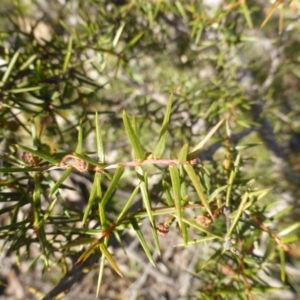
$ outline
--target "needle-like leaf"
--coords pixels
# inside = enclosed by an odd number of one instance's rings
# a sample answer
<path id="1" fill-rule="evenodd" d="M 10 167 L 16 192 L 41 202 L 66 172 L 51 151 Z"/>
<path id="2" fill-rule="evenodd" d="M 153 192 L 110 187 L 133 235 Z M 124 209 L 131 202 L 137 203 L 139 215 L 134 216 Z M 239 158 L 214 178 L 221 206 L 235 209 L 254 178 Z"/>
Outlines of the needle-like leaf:
<path id="1" fill-rule="evenodd" d="M 168 128 L 170 117 L 171 110 L 172 104 L 173 94 L 171 94 L 168 103 L 163 122 L 161 130 L 159 136 L 157 144 L 153 153 L 154 158 L 161 158 L 162 155 L 165 149 L 168 130 Z"/>
<path id="2" fill-rule="evenodd" d="M 184 166 L 184 168 L 189 176 L 198 195 L 203 205 L 206 209 L 209 214 L 213 217 L 207 200 L 205 196 L 198 178 L 192 166 L 188 163 L 187 162 Z"/>
<path id="3" fill-rule="evenodd" d="M 126 132 L 134 151 L 134 159 L 138 160 L 142 160 L 145 158 L 145 154 L 140 142 L 133 128 L 127 115 L 125 110 L 123 110 L 123 120 Z"/>

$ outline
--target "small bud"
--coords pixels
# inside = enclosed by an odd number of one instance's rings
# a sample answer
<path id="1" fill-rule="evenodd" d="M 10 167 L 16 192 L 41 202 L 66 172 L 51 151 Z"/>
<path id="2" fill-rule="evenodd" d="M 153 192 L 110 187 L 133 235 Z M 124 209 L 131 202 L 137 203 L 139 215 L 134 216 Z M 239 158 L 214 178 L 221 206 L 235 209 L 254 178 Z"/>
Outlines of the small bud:
<path id="1" fill-rule="evenodd" d="M 22 156 L 22 160 L 27 164 L 32 165 L 37 165 L 39 162 L 40 161 L 38 157 L 37 157 L 31 153 L 27 152 L 23 152 Z"/>
<path id="2" fill-rule="evenodd" d="M 80 172 L 86 172 L 89 168 L 89 163 L 79 158 L 69 154 L 69 155 L 64 156 L 62 160 L 60 162 L 60 166 L 62 167 L 71 166 Z"/>
<path id="3" fill-rule="evenodd" d="M 73 167 L 80 172 L 86 172 L 88 170 L 89 164 L 85 161 L 81 160 L 83 159 L 76 158 L 76 160 L 75 158 L 72 164 Z"/>
<path id="4" fill-rule="evenodd" d="M 229 170 L 231 169 L 231 165 L 232 165 L 230 160 L 228 159 L 224 159 L 223 164 L 224 169 L 228 171 Z"/>
<path id="5" fill-rule="evenodd" d="M 235 273 L 233 269 L 227 264 L 225 265 L 223 265 L 222 268 L 222 273 L 225 275 L 234 275 Z"/>
<path id="6" fill-rule="evenodd" d="M 169 226 L 166 225 L 162 223 L 159 223 L 156 228 L 157 229 L 157 233 L 162 236 L 166 236 L 168 234 L 169 230 Z"/>
<path id="7" fill-rule="evenodd" d="M 200 226 L 205 227 L 209 227 L 212 222 L 211 218 L 204 215 L 199 215 L 197 218 L 197 222 Z"/>

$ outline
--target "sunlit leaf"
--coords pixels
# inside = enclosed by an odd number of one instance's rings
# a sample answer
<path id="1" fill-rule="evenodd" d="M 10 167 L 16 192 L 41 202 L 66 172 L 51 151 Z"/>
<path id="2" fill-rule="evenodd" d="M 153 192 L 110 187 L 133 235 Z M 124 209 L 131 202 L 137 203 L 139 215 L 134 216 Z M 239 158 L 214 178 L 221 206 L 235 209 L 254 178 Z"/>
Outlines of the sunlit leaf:
<path id="1" fill-rule="evenodd" d="M 117 169 L 116 169 L 111 182 L 109 186 L 104 194 L 101 202 L 103 206 L 105 206 L 108 200 L 109 200 L 116 189 L 119 181 L 121 177 L 122 176 L 124 171 L 124 167 L 122 166 L 118 166 Z"/>
<path id="2" fill-rule="evenodd" d="M 181 204 L 180 185 L 180 179 L 178 169 L 176 165 L 170 165 L 169 168 L 172 184 L 173 193 L 174 197 L 174 201 L 176 210 L 176 216 L 179 224 L 180 230 L 182 227 L 182 218 L 183 214 Z"/>
<path id="3" fill-rule="evenodd" d="M 102 253 L 110 264 L 112 268 L 116 271 L 116 273 L 122 277 L 123 277 L 122 273 L 118 266 L 114 260 L 112 256 L 109 252 L 106 246 L 102 243 L 99 246 L 99 247 Z"/>
<path id="4" fill-rule="evenodd" d="M 205 196 L 198 178 L 191 164 L 186 164 L 185 163 L 184 168 L 189 176 L 197 193 L 199 197 L 201 202 L 206 209 L 209 214 L 213 217 L 207 200 Z"/>
<path id="5" fill-rule="evenodd" d="M 145 154 L 142 147 L 140 142 L 133 128 L 125 111 L 124 109 L 123 111 L 123 120 L 126 132 L 134 151 L 134 158 L 138 160 L 142 160 L 145 158 Z"/>
<path id="6" fill-rule="evenodd" d="M 51 189 L 49 195 L 50 196 L 54 194 L 55 194 L 62 184 L 68 177 L 72 172 L 73 168 L 69 167 L 68 167 L 62 175 Z"/>
<path id="7" fill-rule="evenodd" d="M 75 152 L 79 154 L 82 154 L 83 144 L 83 130 L 82 123 L 81 121 L 79 125 L 78 136 L 78 140 L 76 150 Z"/>
<path id="8" fill-rule="evenodd" d="M 185 143 L 181 149 L 178 157 L 179 162 L 183 164 L 184 163 L 185 163 L 187 159 L 188 149 L 189 146 L 188 143 Z"/>
<path id="9" fill-rule="evenodd" d="M 100 127 L 100 121 L 98 116 L 98 112 L 96 112 L 95 116 L 96 134 L 96 143 L 97 147 L 98 161 L 100 163 L 104 163 L 105 161 L 105 156 L 103 142 Z"/>
<path id="10" fill-rule="evenodd" d="M 130 220 L 134 230 L 135 230 L 137 237 L 138 238 L 140 243 L 143 248 L 145 253 L 147 256 L 147 257 L 154 267 L 155 265 L 155 263 L 153 259 L 149 248 L 143 235 L 137 222 L 134 218 L 131 218 Z"/>
<path id="11" fill-rule="evenodd" d="M 225 118 L 223 118 L 210 130 L 203 140 L 196 145 L 188 154 L 188 160 L 190 160 L 198 157 L 201 152 L 201 150 L 207 142 L 214 134 L 224 122 L 225 120 Z"/>
<path id="12" fill-rule="evenodd" d="M 172 104 L 173 94 L 171 94 L 168 103 L 164 117 L 164 118 L 161 130 L 159 136 L 157 144 L 153 153 L 153 156 L 156 158 L 160 158 L 162 155 L 165 149 L 166 144 L 166 140 L 168 131 L 168 127 L 169 123 L 171 110 Z"/>

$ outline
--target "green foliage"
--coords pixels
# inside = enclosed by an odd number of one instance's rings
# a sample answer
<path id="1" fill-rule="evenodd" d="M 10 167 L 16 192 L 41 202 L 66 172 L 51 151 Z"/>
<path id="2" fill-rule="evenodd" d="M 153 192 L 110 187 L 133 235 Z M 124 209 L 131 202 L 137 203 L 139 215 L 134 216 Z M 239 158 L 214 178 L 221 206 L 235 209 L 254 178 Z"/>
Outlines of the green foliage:
<path id="1" fill-rule="evenodd" d="M 300 282 L 289 273 L 291 268 L 299 269 L 299 203 L 299 150 L 288 151 L 290 134 L 299 134 L 299 112 L 298 97 L 299 25 L 291 15 L 300 9 L 299 1 L 267 3 L 263 1 L 225 1 L 222 6 L 209 8 L 201 1 L 78 1 L 76 12 L 70 2 L 48 1 L 48 11 L 39 12 L 37 1 L 28 2 L 19 0 L 11 4 L 5 1 L 1 13 L 8 11 L 0 22 L 0 126 L 0 230 L 2 256 L 15 255 L 19 265 L 29 260 L 29 269 L 41 264 L 44 275 L 57 265 L 66 279 L 73 270 L 67 260 L 71 258 L 91 272 L 96 264 L 98 277 L 94 294 L 106 296 L 102 286 L 108 265 L 120 276 L 130 280 L 114 252 L 118 247 L 128 251 L 128 239 L 136 239 L 143 250 L 137 253 L 156 267 L 158 254 L 162 258 L 169 247 L 200 250 L 202 254 L 191 266 L 181 266 L 180 273 L 190 272 L 193 282 L 182 296 L 178 291 L 168 297 L 190 297 L 194 299 L 273 299 L 280 296 L 280 290 L 289 291 L 294 298 L 300 295 Z M 266 275 L 277 278 L 280 288 L 267 279 Z M 70 289 L 56 281 L 60 293 Z M 44 299 L 53 299 L 58 295 L 44 292 Z M 164 242 L 172 233 L 181 239 L 170 238 L 167 248 Z"/>

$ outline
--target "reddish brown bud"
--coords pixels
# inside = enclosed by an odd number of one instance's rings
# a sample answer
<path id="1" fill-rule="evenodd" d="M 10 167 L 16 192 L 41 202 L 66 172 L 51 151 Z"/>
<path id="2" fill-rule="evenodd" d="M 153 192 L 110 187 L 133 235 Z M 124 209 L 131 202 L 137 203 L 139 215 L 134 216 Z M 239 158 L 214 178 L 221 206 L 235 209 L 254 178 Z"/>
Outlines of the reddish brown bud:
<path id="1" fill-rule="evenodd" d="M 157 233 L 162 236 L 166 236 L 168 234 L 169 230 L 169 226 L 166 225 L 162 223 L 159 223 L 156 228 L 157 229 Z"/>

